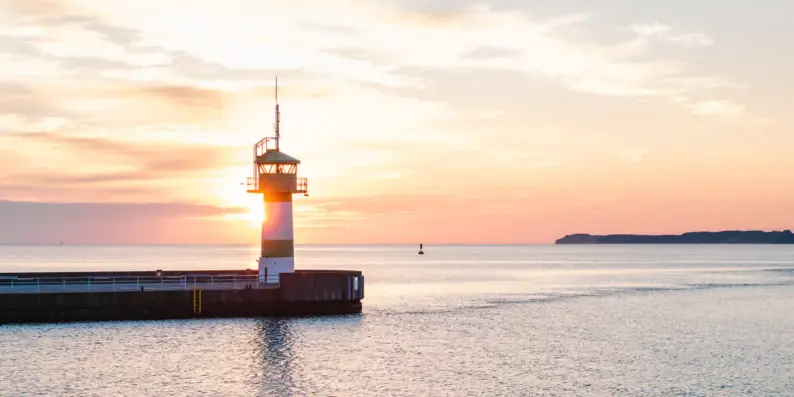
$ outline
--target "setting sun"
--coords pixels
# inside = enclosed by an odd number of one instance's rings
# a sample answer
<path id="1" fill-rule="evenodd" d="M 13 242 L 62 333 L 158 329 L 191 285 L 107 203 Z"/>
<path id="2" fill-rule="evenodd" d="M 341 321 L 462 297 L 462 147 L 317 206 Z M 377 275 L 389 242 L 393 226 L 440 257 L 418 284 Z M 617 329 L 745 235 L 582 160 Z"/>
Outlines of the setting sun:
<path id="1" fill-rule="evenodd" d="M 223 219 L 235 221 L 245 221 L 250 227 L 260 227 L 265 218 L 265 211 L 261 195 L 248 194 L 244 186 L 212 190 L 209 194 L 220 205 L 227 208 L 236 208 L 240 210 L 234 213 L 225 215 Z"/>
<path id="2" fill-rule="evenodd" d="M 247 203 L 248 207 L 248 212 L 245 217 L 252 226 L 260 226 L 264 221 L 266 216 L 263 203 L 260 196 L 251 196 L 252 200 Z"/>

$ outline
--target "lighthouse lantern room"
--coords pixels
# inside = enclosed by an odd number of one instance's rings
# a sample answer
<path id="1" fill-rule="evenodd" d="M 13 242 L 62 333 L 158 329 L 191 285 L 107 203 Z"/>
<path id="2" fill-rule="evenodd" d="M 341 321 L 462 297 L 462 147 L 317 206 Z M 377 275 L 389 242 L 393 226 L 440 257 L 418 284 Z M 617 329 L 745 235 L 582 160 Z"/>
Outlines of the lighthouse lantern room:
<path id="1" fill-rule="evenodd" d="M 297 177 L 299 160 L 280 151 L 280 114 L 278 102 L 278 83 L 276 79 L 276 98 L 274 131 L 276 137 L 266 137 L 255 143 L 253 151 L 253 177 L 247 178 L 248 193 L 263 194 L 264 218 L 262 223 L 261 250 L 258 266 L 259 283 L 279 283 L 279 273 L 294 273 L 294 249 L 292 199 L 292 194 L 301 194 L 308 195 L 307 179 Z"/>

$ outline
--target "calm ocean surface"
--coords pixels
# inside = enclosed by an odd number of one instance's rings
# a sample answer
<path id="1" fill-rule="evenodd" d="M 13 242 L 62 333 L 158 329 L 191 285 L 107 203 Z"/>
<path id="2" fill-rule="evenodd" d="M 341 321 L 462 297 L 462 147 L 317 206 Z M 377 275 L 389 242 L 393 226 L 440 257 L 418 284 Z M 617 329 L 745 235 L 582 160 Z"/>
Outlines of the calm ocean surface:
<path id="1" fill-rule="evenodd" d="M 297 246 L 298 268 L 358 269 L 366 273 L 366 296 L 362 315 L 286 320 L 254 319 L 196 320 L 0 326 L 0 396 L 592 396 L 794 396 L 794 246 L 729 245 L 693 246 L 426 246 L 422 257 L 414 246 Z M 0 271 L 254 268 L 257 249 L 231 246 L 0 246 Z"/>

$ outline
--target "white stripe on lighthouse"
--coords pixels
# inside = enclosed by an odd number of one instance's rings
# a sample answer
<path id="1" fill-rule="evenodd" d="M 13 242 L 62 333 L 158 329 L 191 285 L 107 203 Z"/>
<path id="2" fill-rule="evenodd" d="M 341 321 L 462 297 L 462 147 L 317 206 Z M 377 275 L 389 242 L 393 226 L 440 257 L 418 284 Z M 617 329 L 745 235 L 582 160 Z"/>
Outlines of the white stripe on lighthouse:
<path id="1" fill-rule="evenodd" d="M 260 282 L 267 283 L 279 283 L 279 273 L 294 273 L 294 257 L 283 257 L 281 258 L 260 258 L 259 269 L 259 276 Z"/>

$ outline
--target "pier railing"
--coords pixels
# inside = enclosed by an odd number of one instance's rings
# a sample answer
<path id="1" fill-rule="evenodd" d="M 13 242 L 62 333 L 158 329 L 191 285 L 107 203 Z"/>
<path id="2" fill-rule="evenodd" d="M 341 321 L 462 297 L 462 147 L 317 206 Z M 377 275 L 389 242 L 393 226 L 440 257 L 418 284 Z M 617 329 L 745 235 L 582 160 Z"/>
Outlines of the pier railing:
<path id="1" fill-rule="evenodd" d="M 279 280 L 268 280 L 271 284 L 260 283 L 258 275 L 193 275 L 171 276 L 101 276 L 55 277 L 8 277 L 0 278 L 0 293 L 47 292 L 87 292 L 153 290 L 181 290 L 198 288 L 203 289 L 232 289 L 259 288 L 277 285 L 271 282 Z"/>

